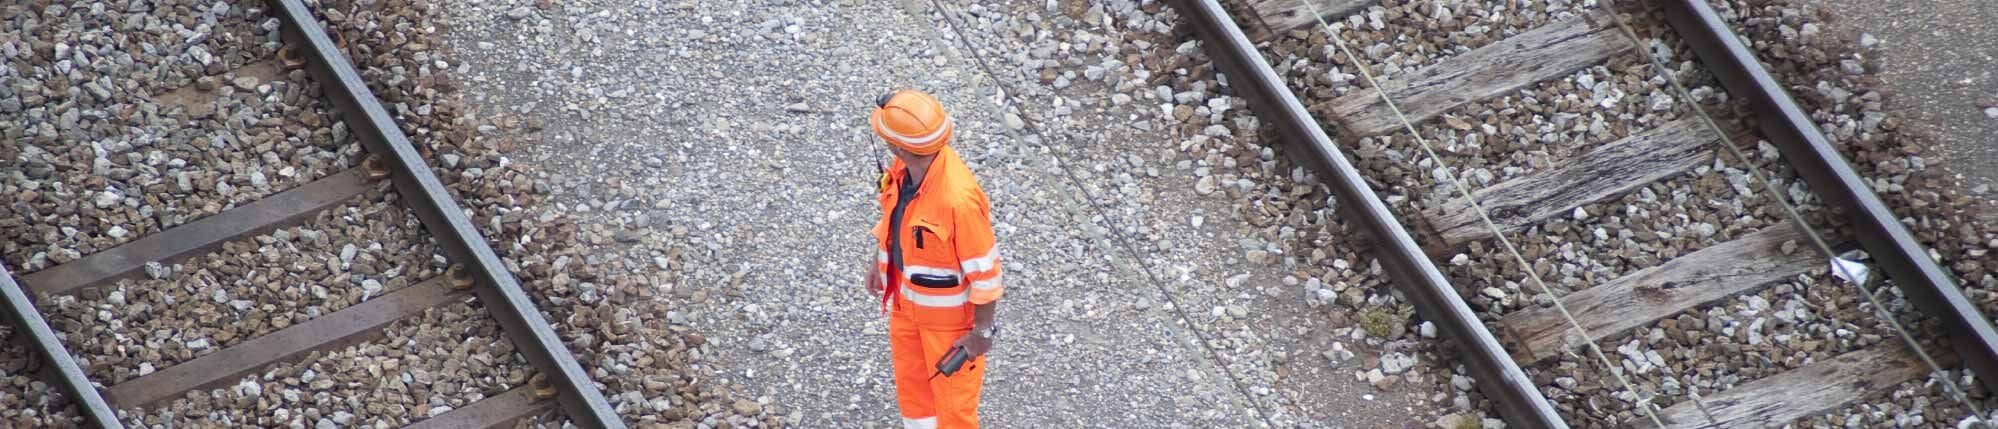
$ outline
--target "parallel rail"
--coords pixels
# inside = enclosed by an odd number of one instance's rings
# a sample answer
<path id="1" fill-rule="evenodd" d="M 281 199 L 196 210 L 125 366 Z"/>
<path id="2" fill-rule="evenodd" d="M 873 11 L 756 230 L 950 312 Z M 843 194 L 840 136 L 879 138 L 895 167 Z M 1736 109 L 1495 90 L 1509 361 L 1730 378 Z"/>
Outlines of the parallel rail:
<path id="1" fill-rule="evenodd" d="M 539 372 L 528 384 L 420 422 L 420 427 L 485 427 L 501 425 L 549 408 L 546 398 L 556 398 L 571 423 L 584 428 L 623 428 L 623 422 L 519 285 L 365 83 L 309 9 L 300 0 L 269 0 L 270 12 L 283 22 L 282 35 L 329 98 L 372 157 L 369 166 L 336 173 L 290 190 L 23 277 L 21 283 L 0 266 L 0 294 L 9 323 L 17 327 L 17 338 L 28 344 L 53 384 L 61 389 L 91 426 L 122 429 L 116 410 L 167 401 L 192 389 L 214 388 L 279 362 L 377 337 L 388 324 L 465 297 L 464 289 L 472 289 L 515 347 Z M 445 274 L 289 327 L 111 386 L 101 394 L 31 302 L 31 293 L 72 294 L 132 276 L 150 262 L 169 263 L 208 252 L 221 245 L 302 221 L 325 209 L 371 192 L 384 175 L 454 264 Z"/>
<path id="2" fill-rule="evenodd" d="M 0 310 L 6 312 L 7 322 L 16 328 L 14 335 L 30 347 L 33 359 L 38 359 L 46 377 L 58 387 L 77 408 L 89 424 L 101 428 L 112 429 L 123 428 L 115 412 L 95 388 L 63 344 L 43 318 L 25 291 L 15 282 L 11 273 L 0 263 L 0 299 L 4 299 L 6 306 Z"/>
<path id="3" fill-rule="evenodd" d="M 1170 3 L 1190 20 L 1197 33 L 1201 34 L 1211 58 L 1229 75 L 1231 84 L 1251 103 L 1263 119 L 1285 136 L 1289 145 L 1306 148 L 1343 209 L 1363 214 L 1353 219 L 1371 237 L 1378 259 L 1425 319 L 1437 323 L 1443 333 L 1461 348 L 1460 360 L 1477 380 L 1479 389 L 1496 403 L 1501 415 L 1513 426 L 1531 428 L 1566 428 L 1566 423 L 1460 296 L 1357 170 L 1257 50 L 1254 44 L 1216 0 L 1182 0 Z"/>
<path id="4" fill-rule="evenodd" d="M 1829 142 L 1812 121 L 1706 2 L 1695 0 L 1677 0 L 1663 3 L 1668 23 L 1692 46 L 1694 52 L 1730 93 L 1745 98 L 1756 113 L 1761 130 L 1804 179 L 1818 197 L 1850 217 L 1859 242 L 1924 313 L 1941 319 L 1953 348 L 1985 387 L 1998 378 L 1998 330 L 1965 296 L 1953 276 L 1936 262 L 1900 221 Z"/>
<path id="5" fill-rule="evenodd" d="M 547 378 L 568 416 L 576 425 L 587 428 L 624 428 L 611 406 L 511 274 L 375 96 L 301 0 L 271 0 L 267 2 L 284 24 L 283 35 L 290 45 L 303 47 L 308 71 L 321 83 L 345 120 L 370 153 L 385 157 L 396 189 L 453 261 L 465 265 L 479 286 L 474 288 L 491 316 L 495 318 L 523 356 Z"/>
<path id="6" fill-rule="evenodd" d="M 1264 121 L 1276 127 L 1290 147 L 1301 148 L 1348 213 L 1372 240 L 1369 247 L 1424 318 L 1438 324 L 1461 352 L 1459 358 L 1504 419 L 1516 427 L 1557 428 L 1568 426 L 1519 367 L 1555 356 L 1576 337 L 1565 316 L 1550 308 L 1522 308 L 1497 320 L 1506 343 L 1498 342 L 1426 255 L 1494 236 L 1462 197 L 1446 200 L 1440 210 L 1419 214 L 1441 242 L 1431 248 L 1415 241 L 1309 112 L 1327 112 L 1346 141 L 1398 131 L 1402 126 L 1375 90 L 1358 91 L 1305 108 L 1258 52 L 1254 43 L 1215 0 L 1181 0 L 1172 4 L 1187 17 L 1216 63 Z M 1668 21 L 1731 92 L 1750 101 L 1764 132 L 1819 195 L 1854 218 L 1858 238 L 1924 312 L 1941 319 L 1962 360 L 1984 381 L 1998 375 L 1998 335 L 1944 270 L 1937 265 L 1726 26 L 1703 0 L 1664 1 Z M 1803 225 L 1785 222 L 1692 252 L 1589 289 L 1555 296 L 1588 331 L 1588 341 L 1597 341 L 1824 266 L 1823 254 L 1786 251 L 1783 244 L 1804 240 Z M 1680 119 L 1592 148 L 1554 167 L 1471 192 L 1504 234 L 1522 230 L 1591 202 L 1604 200 L 1714 162 L 1714 147 L 1744 144 L 1735 136 L 1720 136 L 1693 120 Z M 1402 75 L 1396 84 L 1383 86 L 1412 122 L 1431 120 L 1462 105 L 1512 92 L 1630 52 L 1635 45 L 1604 15 L 1586 12 Z M 1718 427 L 1782 425 L 1929 373 L 1926 365 L 1894 344 L 1883 344 L 1825 359 L 1785 373 L 1737 386 L 1710 396 L 1704 409 L 1689 400 L 1658 412 L 1666 427 Z M 1261 16 L 1263 38 L 1341 18 L 1371 4 L 1372 0 L 1241 0 Z M 1952 356 L 1940 356 L 1941 366 L 1959 362 Z"/>

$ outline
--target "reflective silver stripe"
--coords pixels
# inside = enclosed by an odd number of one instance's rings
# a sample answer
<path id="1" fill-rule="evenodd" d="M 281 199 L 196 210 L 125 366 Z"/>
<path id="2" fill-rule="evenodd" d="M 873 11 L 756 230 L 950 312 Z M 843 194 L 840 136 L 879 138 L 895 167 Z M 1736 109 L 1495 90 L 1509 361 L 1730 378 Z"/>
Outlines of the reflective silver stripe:
<path id="1" fill-rule="evenodd" d="M 907 145 L 914 146 L 925 146 L 934 142 L 953 128 L 953 121 L 946 115 L 945 122 L 936 130 L 927 135 L 919 137 L 914 137 L 901 134 L 881 123 L 878 116 L 870 118 L 873 127 L 883 134 L 896 139 Z"/>
<path id="2" fill-rule="evenodd" d="M 965 305 L 968 301 L 968 291 L 946 296 L 938 296 L 926 295 L 915 292 L 905 285 L 900 288 L 900 295 L 918 305 L 929 307 L 955 307 Z"/>
<path id="3" fill-rule="evenodd" d="M 889 262 L 889 254 L 885 251 L 878 251 L 877 260 L 878 264 L 879 263 L 885 264 Z"/>
<path id="4" fill-rule="evenodd" d="M 997 275 L 990 279 L 977 281 L 971 284 L 971 289 L 984 290 L 995 289 L 1001 286 L 1002 273 L 1001 275 Z"/>
<path id="5" fill-rule="evenodd" d="M 914 418 L 903 417 L 902 419 L 905 429 L 936 429 L 938 426 L 938 418 L 933 416 L 932 417 Z"/>
<path id="6" fill-rule="evenodd" d="M 961 267 L 965 273 L 970 274 L 991 270 L 997 266 L 999 252 L 996 245 L 984 255 L 979 257 L 969 259 L 962 262 Z"/>
<path id="7" fill-rule="evenodd" d="M 958 270 L 944 268 L 916 265 L 909 265 L 905 263 L 904 271 L 907 276 L 921 275 L 938 276 L 962 276 Z"/>

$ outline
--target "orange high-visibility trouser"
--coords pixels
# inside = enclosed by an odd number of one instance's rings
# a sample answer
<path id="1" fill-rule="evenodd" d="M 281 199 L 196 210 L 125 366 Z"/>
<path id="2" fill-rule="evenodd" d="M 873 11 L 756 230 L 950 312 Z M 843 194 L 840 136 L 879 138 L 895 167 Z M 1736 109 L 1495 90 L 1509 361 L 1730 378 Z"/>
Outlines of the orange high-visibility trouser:
<path id="1" fill-rule="evenodd" d="M 889 332 L 899 407 L 905 428 L 978 428 L 977 410 L 986 364 L 984 355 L 971 359 L 954 375 L 930 377 L 936 373 L 936 363 L 946 355 L 954 342 L 969 331 L 971 326 L 946 330 L 921 329 L 909 311 L 894 311 L 890 316 Z"/>

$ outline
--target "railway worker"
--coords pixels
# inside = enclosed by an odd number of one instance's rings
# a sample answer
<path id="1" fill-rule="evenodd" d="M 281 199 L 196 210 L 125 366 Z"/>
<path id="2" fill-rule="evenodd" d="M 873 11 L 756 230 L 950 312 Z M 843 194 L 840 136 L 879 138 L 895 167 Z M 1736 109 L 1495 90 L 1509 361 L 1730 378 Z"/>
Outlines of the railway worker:
<path id="1" fill-rule="evenodd" d="M 997 334 L 994 310 L 1004 291 L 989 202 L 970 169 L 948 145 L 953 137 L 953 123 L 936 98 L 917 90 L 897 90 L 879 98 L 869 120 L 872 130 L 883 140 L 895 159 L 881 178 L 878 199 L 884 213 L 873 229 L 877 253 L 866 280 L 868 289 L 881 299 L 882 311 L 888 313 L 890 343 L 900 414 L 906 428 L 977 428 L 977 411 L 986 365 L 984 356 Z M 956 347 L 963 347 L 971 357 L 954 375 L 938 375 L 937 363 Z"/>

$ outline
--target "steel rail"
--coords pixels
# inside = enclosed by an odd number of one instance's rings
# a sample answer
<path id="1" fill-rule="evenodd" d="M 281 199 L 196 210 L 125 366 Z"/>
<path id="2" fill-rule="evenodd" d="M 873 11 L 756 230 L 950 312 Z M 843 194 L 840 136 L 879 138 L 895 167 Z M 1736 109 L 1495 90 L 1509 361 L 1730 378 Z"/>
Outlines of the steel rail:
<path id="1" fill-rule="evenodd" d="M 1306 149 L 1341 205 L 1341 210 L 1362 215 L 1351 218 L 1372 238 L 1376 257 L 1423 317 L 1438 324 L 1444 336 L 1453 340 L 1461 352 L 1458 357 L 1478 383 L 1479 389 L 1496 404 L 1498 413 L 1514 428 L 1568 428 L 1558 413 L 1464 301 L 1356 169 L 1256 49 L 1254 44 L 1215 0 L 1175 0 L 1169 3 L 1188 17 L 1214 61 L 1229 77 L 1230 87 L 1252 101 L 1251 105 L 1265 122 L 1274 125 L 1292 147 Z"/>
<path id="2" fill-rule="evenodd" d="M 54 379 L 54 383 L 77 408 L 92 426 L 105 429 L 123 429 L 122 423 L 117 419 L 116 412 L 102 396 L 41 315 L 36 307 L 5 266 L 0 263 L 0 300 L 4 300 L 5 307 L 0 310 L 6 313 L 8 322 L 17 328 L 13 335 L 32 350 L 35 358 L 40 360 L 44 374 Z"/>
<path id="3" fill-rule="evenodd" d="M 1854 228 L 1858 241 L 1923 313 L 1940 319 L 1955 350 L 1981 383 L 1990 388 L 1998 377 L 1998 331 L 1966 297 L 1953 277 L 1936 262 L 1879 197 L 1853 169 L 1778 82 L 1766 70 L 1721 17 L 1704 0 L 1674 0 L 1662 4 L 1668 22 L 1730 94 L 1747 100 L 1764 135 L 1821 199 L 1847 216 Z"/>
<path id="4" fill-rule="evenodd" d="M 273 14 L 284 22 L 283 34 L 290 45 L 299 48 L 309 70 L 341 113 L 344 120 L 370 153 L 380 156 L 392 172 L 391 180 L 405 201 L 454 262 L 465 265 L 478 284 L 474 289 L 483 304 L 524 357 L 557 389 L 557 396 L 568 418 L 578 426 L 588 428 L 624 428 L 622 421 L 513 276 L 477 230 L 377 98 L 316 19 L 312 11 L 299 0 L 267 0 Z"/>

